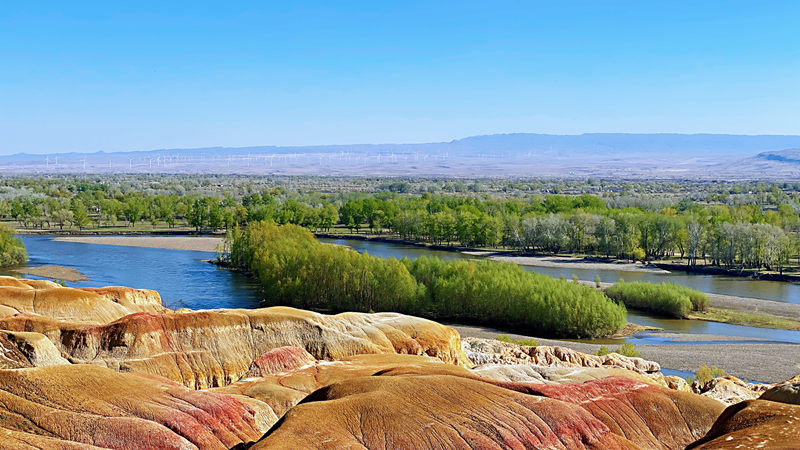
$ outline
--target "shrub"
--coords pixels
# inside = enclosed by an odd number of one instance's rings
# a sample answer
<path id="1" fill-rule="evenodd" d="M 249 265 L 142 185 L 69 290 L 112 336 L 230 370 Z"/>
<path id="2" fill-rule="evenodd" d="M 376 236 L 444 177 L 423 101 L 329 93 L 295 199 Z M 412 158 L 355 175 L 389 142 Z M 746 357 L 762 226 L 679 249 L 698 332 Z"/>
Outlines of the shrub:
<path id="1" fill-rule="evenodd" d="M 258 280 L 267 303 L 340 311 L 395 311 L 436 319 L 473 322 L 523 329 L 530 333 L 569 337 L 596 337 L 611 334 L 626 324 L 626 308 L 607 298 L 601 291 L 585 286 L 530 272 L 512 263 L 485 260 L 475 261 L 458 260 L 444 261 L 438 258 L 424 257 L 413 260 L 384 259 L 358 253 L 348 248 L 319 243 L 310 232 L 298 226 L 261 222 L 250 224 L 244 231 L 234 230 L 229 239 L 231 266 L 249 271 Z"/>
<path id="2" fill-rule="evenodd" d="M 524 339 L 512 339 L 506 334 L 500 334 L 494 339 L 503 342 L 512 343 L 523 346 L 538 346 L 538 341 L 532 338 Z"/>
<path id="3" fill-rule="evenodd" d="M 725 372 L 723 369 L 713 366 L 710 369 L 707 364 L 702 364 L 698 369 L 695 374 L 696 381 L 697 379 L 702 385 L 717 377 L 725 376 Z"/>
<path id="4" fill-rule="evenodd" d="M 601 281 L 599 275 L 595 275 L 594 279 L 595 287 L 599 289 L 601 286 Z"/>
<path id="5" fill-rule="evenodd" d="M 635 357 L 639 357 L 638 352 L 635 348 L 634 345 L 628 342 L 624 342 L 613 352 L 624 356 Z M 612 353 L 610 349 L 604 345 L 601 345 L 601 347 L 593 353 L 598 356 L 603 356 Z"/>
<path id="6" fill-rule="evenodd" d="M 665 283 L 672 287 L 677 291 L 687 296 L 692 304 L 692 310 L 697 311 L 706 311 L 709 304 L 709 300 L 706 294 L 700 291 L 686 287 L 681 285 L 669 283 Z"/>
<path id="7" fill-rule="evenodd" d="M 363 311 L 414 311 L 420 287 L 403 264 L 393 258 L 387 260 L 356 252 L 347 248 L 319 243 L 309 231 L 294 225 L 279 226 L 269 223 L 253 223 L 244 231 L 235 231 L 232 236 L 230 260 L 233 266 L 246 269 L 258 279 L 265 301 L 269 304 L 288 305 L 302 308 Z"/>
<path id="8" fill-rule="evenodd" d="M 603 356 L 611 353 L 611 352 L 605 345 L 601 345 L 601 346 L 594 354 L 598 356 Z"/>
<path id="9" fill-rule="evenodd" d="M 510 337 L 506 334 L 500 334 L 494 339 L 503 342 L 511 343 L 512 341 Z"/>
<path id="10" fill-rule="evenodd" d="M 0 224 L 0 267 L 5 267 L 23 264 L 27 261 L 28 257 L 25 247 L 22 241 L 14 236 L 13 231 L 4 225 Z"/>
<path id="11" fill-rule="evenodd" d="M 630 308 L 649 311 L 659 314 L 680 318 L 686 318 L 692 309 L 692 302 L 683 290 L 676 289 L 676 285 L 664 283 L 660 284 L 654 284 L 642 282 L 627 282 L 625 283 L 618 283 L 606 289 L 605 293 L 611 298 L 621 302 L 626 306 Z"/>
<path id="12" fill-rule="evenodd" d="M 422 257 L 414 260 L 404 259 L 403 262 L 418 282 L 425 286 L 424 295 L 420 302 L 426 316 L 456 321 L 480 322 L 523 330 L 530 334 L 571 337 L 595 337 L 609 335 L 626 324 L 626 308 L 608 299 L 602 292 L 587 286 L 554 279 L 548 276 L 529 272 L 513 263 L 485 260 L 472 261 L 458 260 L 445 261 L 438 258 Z"/>
<path id="13" fill-rule="evenodd" d="M 621 344 L 615 352 L 621 355 L 629 357 L 638 357 L 639 355 L 633 344 L 629 342 L 625 342 Z"/>

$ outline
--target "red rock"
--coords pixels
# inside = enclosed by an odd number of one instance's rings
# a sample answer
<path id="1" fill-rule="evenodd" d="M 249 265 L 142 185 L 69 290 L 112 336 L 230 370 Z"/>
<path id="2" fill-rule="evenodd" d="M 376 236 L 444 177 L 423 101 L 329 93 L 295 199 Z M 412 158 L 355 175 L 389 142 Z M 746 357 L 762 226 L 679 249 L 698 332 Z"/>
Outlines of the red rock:
<path id="1" fill-rule="evenodd" d="M 548 385 L 530 385 L 526 391 L 580 405 L 608 426 L 614 432 L 645 448 L 681 448 L 703 436 L 724 408 L 723 404 L 715 400 L 691 393 L 673 390 L 621 377 L 610 377 L 578 384 Z"/>
<path id="2" fill-rule="evenodd" d="M 153 448 L 190 448 L 194 446 L 211 449 L 223 449 L 255 440 L 263 433 L 256 427 L 255 412 L 240 401 L 228 396 L 209 392 L 193 391 L 175 383 L 153 376 L 134 374 L 122 374 L 93 365 L 69 365 L 0 371 L 0 445 L 4 448 L 20 446 L 22 441 L 48 448 L 67 447 L 71 444 L 86 444 L 98 447 L 136 449 Z"/>
<path id="3" fill-rule="evenodd" d="M 0 330 L 40 332 L 49 338 L 70 362 L 98 364 L 117 370 L 157 374 L 193 388 L 224 386 L 238 380 L 250 370 L 251 364 L 257 357 L 278 347 L 291 346 L 305 349 L 317 359 L 337 360 L 358 354 L 400 353 L 435 356 L 445 362 L 466 365 L 470 363 L 460 346 L 460 337 L 454 329 L 423 319 L 391 313 L 375 314 L 347 313 L 330 316 L 284 307 L 273 307 L 253 310 L 224 310 L 158 314 L 148 313 L 131 314 L 109 324 L 96 326 L 33 315 L 18 314 L 0 320 Z"/>
<path id="4" fill-rule="evenodd" d="M 522 394 L 476 380 L 446 375 L 402 375 L 358 378 L 333 385 L 317 391 L 287 413 L 253 449 L 292 448 L 497 448 L 631 449 L 638 448 L 626 439 L 611 432 L 605 425 L 579 406 L 552 399 Z"/>
<path id="5" fill-rule="evenodd" d="M 318 361 L 304 349 L 288 346 L 271 350 L 257 358 L 253 361 L 245 377 L 263 377 L 291 371 L 295 371 L 303 367 L 311 366 Z"/>

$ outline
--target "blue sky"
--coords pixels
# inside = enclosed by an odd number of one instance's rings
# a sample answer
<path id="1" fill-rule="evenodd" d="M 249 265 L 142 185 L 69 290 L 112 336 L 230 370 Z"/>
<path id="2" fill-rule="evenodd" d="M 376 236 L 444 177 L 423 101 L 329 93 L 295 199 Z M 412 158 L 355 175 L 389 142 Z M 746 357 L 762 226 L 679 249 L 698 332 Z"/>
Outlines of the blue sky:
<path id="1" fill-rule="evenodd" d="M 0 152 L 105 151 L 204 146 L 287 145 L 442 141 L 471 135 L 510 132 L 574 133 L 591 132 L 698 132 L 760 134 L 800 134 L 800 2 L 737 1 L 439 2 L 434 1 L 306 2 L 162 2 L 8 2 L 0 10 Z"/>

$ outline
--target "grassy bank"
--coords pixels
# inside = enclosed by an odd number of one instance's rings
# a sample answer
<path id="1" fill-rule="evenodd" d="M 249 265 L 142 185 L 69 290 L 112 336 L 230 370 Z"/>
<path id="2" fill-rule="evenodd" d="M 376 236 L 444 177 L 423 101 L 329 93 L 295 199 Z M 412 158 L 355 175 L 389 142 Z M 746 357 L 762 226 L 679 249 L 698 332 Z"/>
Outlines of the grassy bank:
<path id="1" fill-rule="evenodd" d="M 800 330 L 800 321 L 763 314 L 753 313 L 728 309 L 716 308 L 711 307 L 703 312 L 696 311 L 689 314 L 688 318 L 690 319 L 711 321 L 739 325 L 762 328 L 796 330 Z"/>

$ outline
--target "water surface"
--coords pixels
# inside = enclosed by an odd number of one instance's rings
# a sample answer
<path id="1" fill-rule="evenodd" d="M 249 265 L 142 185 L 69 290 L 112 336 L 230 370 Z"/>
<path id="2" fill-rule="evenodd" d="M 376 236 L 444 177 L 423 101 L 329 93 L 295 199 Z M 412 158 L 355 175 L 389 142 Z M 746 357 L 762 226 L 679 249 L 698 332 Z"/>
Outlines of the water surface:
<path id="1" fill-rule="evenodd" d="M 194 251 L 79 243 L 55 241 L 49 236 L 21 236 L 29 255 L 29 266 L 58 265 L 74 268 L 88 277 L 88 281 L 66 283 L 73 287 L 98 287 L 114 285 L 158 290 L 165 305 L 170 308 L 186 307 L 193 309 L 232 308 L 258 308 L 258 295 L 256 283 L 245 276 L 203 261 L 216 258 L 216 253 Z"/>
<path id="2" fill-rule="evenodd" d="M 22 236 L 30 256 L 29 265 L 34 266 L 55 264 L 74 268 L 87 276 L 90 280 L 67 284 L 76 287 L 94 287 L 116 285 L 153 289 L 159 291 L 166 306 L 172 308 L 187 307 L 193 309 L 235 308 L 254 308 L 259 306 L 259 296 L 256 283 L 246 276 L 220 268 L 202 260 L 215 259 L 216 253 L 53 241 L 50 236 Z M 533 271 L 550 275 L 568 277 L 574 272 L 581 278 L 592 279 L 596 273 L 604 280 L 614 281 L 614 277 L 621 276 L 628 280 L 662 281 L 667 279 L 683 284 L 685 280 L 694 280 L 693 286 L 722 286 L 734 290 L 733 295 L 746 295 L 751 290 L 765 285 L 773 287 L 766 294 L 783 292 L 787 295 L 799 286 L 787 283 L 769 282 L 748 279 L 688 274 L 651 274 L 603 270 L 579 271 L 563 269 L 528 267 Z M 711 322 L 653 317 L 629 310 L 628 319 L 634 323 L 662 328 L 669 333 L 694 334 L 708 334 L 749 338 L 766 343 L 800 343 L 800 331 L 766 329 Z M 468 259 L 474 257 L 454 252 L 427 249 L 423 247 L 383 242 L 340 239 L 322 239 L 320 241 L 350 246 L 358 251 L 381 257 L 407 257 L 434 256 L 446 259 Z M 706 341 L 682 340 L 651 333 L 642 333 L 626 338 L 637 344 L 666 344 L 681 345 L 710 343 Z M 729 341 L 712 341 L 718 343 Z"/>

